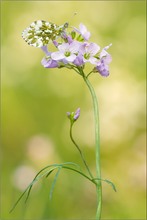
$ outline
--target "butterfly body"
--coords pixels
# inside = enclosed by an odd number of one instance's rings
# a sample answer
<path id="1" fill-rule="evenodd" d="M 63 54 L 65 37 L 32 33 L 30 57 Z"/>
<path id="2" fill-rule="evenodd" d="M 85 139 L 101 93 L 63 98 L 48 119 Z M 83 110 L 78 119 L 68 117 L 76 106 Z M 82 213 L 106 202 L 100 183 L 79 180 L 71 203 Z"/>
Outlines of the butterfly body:
<path id="1" fill-rule="evenodd" d="M 30 26 L 23 31 L 22 34 L 23 39 L 30 45 L 36 47 L 41 47 L 46 45 L 51 41 L 55 40 L 57 37 L 61 36 L 64 31 L 68 26 L 68 23 L 66 23 L 63 25 L 59 26 L 51 22 L 49 22 L 42 20 L 37 20 L 30 24 Z"/>

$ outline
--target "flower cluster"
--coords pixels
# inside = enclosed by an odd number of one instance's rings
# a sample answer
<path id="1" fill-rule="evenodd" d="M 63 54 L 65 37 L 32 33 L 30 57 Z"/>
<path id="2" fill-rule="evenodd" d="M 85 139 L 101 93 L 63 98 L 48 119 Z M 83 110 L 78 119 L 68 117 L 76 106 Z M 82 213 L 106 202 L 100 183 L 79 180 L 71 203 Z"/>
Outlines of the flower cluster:
<path id="1" fill-rule="evenodd" d="M 84 69 L 86 63 L 90 63 L 94 66 L 91 72 L 99 72 L 102 76 L 106 76 L 105 77 L 109 75 L 109 64 L 112 60 L 111 56 L 107 51 L 112 44 L 103 48 L 101 51 L 100 46 L 95 43 L 89 42 L 89 39 L 91 34 L 83 24 L 79 24 L 79 29 L 75 28 L 74 27 L 70 33 L 69 34 L 65 28 L 64 32 L 63 32 L 60 37 L 53 41 L 54 46 L 56 47 L 57 51 L 49 52 L 47 46 L 40 47 L 45 52 L 46 56 L 46 57 L 42 59 L 41 64 L 46 68 L 57 68 L 66 67 L 71 69 L 80 68 Z"/>

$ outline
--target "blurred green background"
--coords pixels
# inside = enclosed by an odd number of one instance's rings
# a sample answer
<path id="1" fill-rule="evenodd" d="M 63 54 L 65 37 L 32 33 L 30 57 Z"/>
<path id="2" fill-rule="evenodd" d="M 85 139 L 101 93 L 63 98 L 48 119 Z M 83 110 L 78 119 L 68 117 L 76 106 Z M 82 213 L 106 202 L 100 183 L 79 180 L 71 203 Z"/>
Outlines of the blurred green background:
<path id="1" fill-rule="evenodd" d="M 14 211 L 10 215 L 9 211 L 24 189 L 40 169 L 49 164 L 71 161 L 82 165 L 80 158 L 69 137 L 69 121 L 66 116 L 66 111 L 73 111 L 80 107 L 81 115 L 74 128 L 74 137 L 80 145 L 91 169 L 95 173 L 94 125 L 91 98 L 88 90 L 81 77 L 73 71 L 62 69 L 46 69 L 41 66 L 41 60 L 44 56 L 43 52 L 39 49 L 28 46 L 21 37 L 21 32 L 32 22 L 40 19 L 53 22 L 60 25 L 69 21 L 71 26 L 78 26 L 81 22 L 85 24 L 92 35 L 90 40 L 103 47 L 111 43 L 114 45 L 108 50 L 112 54 L 113 60 L 110 66 L 110 76 L 106 79 L 97 74 L 93 74 L 90 79 L 95 89 L 99 102 L 101 137 L 101 155 L 102 177 L 113 181 L 118 189 L 116 194 L 107 183 L 103 183 L 103 206 L 102 219 L 109 220 L 141 220 L 146 219 L 145 210 L 145 155 L 145 65 L 146 59 L 145 41 L 146 37 L 145 26 L 146 19 L 145 10 L 145 1 L 1 1 L 2 18 L 1 27 L 2 35 L 1 44 L 2 54 L 1 58 L 2 76 L 1 90 L 2 105 L 1 109 L 2 129 L 2 158 L 1 219 L 29 220 L 62 219 L 94 219 L 96 210 L 96 202 L 95 187 L 80 176 L 67 170 L 62 171 L 55 187 L 52 201 L 49 200 L 49 191 L 54 175 L 36 185 L 33 189 L 27 205 L 22 200 Z M 74 12 L 78 12 L 76 16 L 71 19 Z"/>

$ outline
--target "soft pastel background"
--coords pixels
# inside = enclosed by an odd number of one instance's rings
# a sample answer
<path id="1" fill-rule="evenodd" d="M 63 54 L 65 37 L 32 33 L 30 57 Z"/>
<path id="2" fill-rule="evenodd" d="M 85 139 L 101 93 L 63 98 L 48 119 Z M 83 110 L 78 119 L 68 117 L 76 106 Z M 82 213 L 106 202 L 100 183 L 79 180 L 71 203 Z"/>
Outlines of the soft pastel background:
<path id="1" fill-rule="evenodd" d="M 81 164 L 80 158 L 69 137 L 69 121 L 66 116 L 66 111 L 74 111 L 77 107 L 81 107 L 81 115 L 74 128 L 74 136 L 81 147 L 93 172 L 95 171 L 94 125 L 91 98 L 85 84 L 78 74 L 70 70 L 46 69 L 41 66 L 40 62 L 44 55 L 41 50 L 27 45 L 21 37 L 22 30 L 35 20 L 41 19 L 53 22 L 60 25 L 68 21 L 71 26 L 78 26 L 80 22 L 84 23 L 92 34 L 91 41 L 96 43 L 103 47 L 110 43 L 114 44 L 109 50 L 113 58 L 110 69 L 111 73 L 108 78 L 102 78 L 99 74 L 95 74 L 90 77 L 99 100 L 101 136 L 101 155 L 102 177 L 112 180 L 118 189 L 116 194 L 109 185 L 103 182 L 103 205 L 102 220 L 145 220 L 145 154 L 145 63 L 146 59 L 145 42 L 146 33 L 145 28 L 145 1 L 1 1 L 2 21 L 2 40 L 2 55 L 1 59 L 2 73 L 2 106 L 1 110 L 2 128 L 2 147 L 1 156 L 2 160 L 1 203 L 1 219 L 18 220 L 73 219 L 94 219 L 96 208 L 96 198 L 94 186 L 78 175 L 67 170 L 62 171 L 55 187 L 52 201 L 49 200 L 49 191 L 54 175 L 47 179 L 39 182 L 33 189 L 29 200 L 27 204 L 22 200 L 13 213 L 9 214 L 9 210 L 28 184 L 39 170 L 48 164 L 72 161 Z M 79 13 L 71 19 L 74 12 Z"/>

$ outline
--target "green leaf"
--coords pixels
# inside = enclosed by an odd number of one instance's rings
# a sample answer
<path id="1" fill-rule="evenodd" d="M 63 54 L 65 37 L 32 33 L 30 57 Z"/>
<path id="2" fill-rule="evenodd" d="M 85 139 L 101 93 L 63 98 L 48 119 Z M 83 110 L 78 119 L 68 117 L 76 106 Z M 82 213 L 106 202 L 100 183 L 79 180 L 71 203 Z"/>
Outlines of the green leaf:
<path id="1" fill-rule="evenodd" d="M 58 168 L 59 169 L 63 167 L 65 165 L 72 165 L 80 168 L 81 167 L 77 164 L 72 162 L 64 162 L 66 163 L 59 164 L 55 164 L 49 165 L 40 170 L 36 175 L 32 181 L 25 190 L 20 196 L 16 202 L 14 204 L 10 211 L 10 213 L 14 210 L 17 205 L 26 193 L 27 193 L 27 195 L 25 201 L 26 203 L 28 199 L 32 189 L 33 185 L 38 181 L 45 176 L 48 177 L 54 170 Z M 27 192 L 28 190 L 28 194 Z"/>
<path id="2" fill-rule="evenodd" d="M 57 179 L 62 168 L 61 166 L 59 169 L 58 167 L 58 170 L 55 176 L 50 190 L 50 194 L 49 195 L 50 199 L 52 199 L 52 196 L 55 185 L 57 181 Z"/>
<path id="3" fill-rule="evenodd" d="M 116 192 L 117 192 L 116 188 L 113 182 L 110 181 L 106 179 L 104 181 L 112 186 L 113 190 Z"/>
<path id="4" fill-rule="evenodd" d="M 29 186 L 29 187 L 26 199 L 25 198 L 25 203 L 26 203 L 28 199 L 33 186 L 33 185 L 43 177 L 47 175 L 46 174 L 48 175 L 49 172 L 51 173 L 55 168 L 56 170 L 56 167 L 54 168 L 49 171 L 47 171 L 45 172 L 41 175 L 41 172 L 45 171 L 44 170 L 43 168 L 35 177 Z"/>
<path id="5" fill-rule="evenodd" d="M 26 189 L 21 195 L 15 203 L 9 212 L 10 213 L 14 210 L 17 205 L 24 195 L 28 189 L 29 187 L 26 188 Z"/>
<path id="6" fill-rule="evenodd" d="M 44 175 L 40 175 L 41 173 L 42 172 L 46 169 L 50 167 L 51 166 L 48 166 L 44 168 L 37 173 L 33 180 L 28 186 L 25 190 L 20 196 L 11 209 L 10 212 L 11 213 L 15 208 L 19 202 L 28 190 L 27 196 L 25 200 L 26 203 L 28 199 L 32 188 L 34 184 L 44 176 L 45 176 L 48 171 L 44 173 L 42 174 Z"/>
<path id="7" fill-rule="evenodd" d="M 92 179 L 82 172 L 76 169 L 66 166 L 63 166 L 61 167 L 75 172 L 79 174 L 87 179 L 96 185 L 96 184 L 93 180 L 95 179 Z"/>
<path id="8" fill-rule="evenodd" d="M 46 178 L 55 170 L 55 168 L 51 170 L 47 173 Z"/>
<path id="9" fill-rule="evenodd" d="M 106 179 L 95 178 L 91 180 L 98 180 L 103 181 L 111 185 L 114 191 L 117 192 L 116 188 L 113 182 L 110 181 Z"/>

